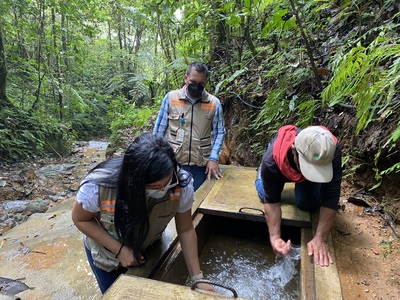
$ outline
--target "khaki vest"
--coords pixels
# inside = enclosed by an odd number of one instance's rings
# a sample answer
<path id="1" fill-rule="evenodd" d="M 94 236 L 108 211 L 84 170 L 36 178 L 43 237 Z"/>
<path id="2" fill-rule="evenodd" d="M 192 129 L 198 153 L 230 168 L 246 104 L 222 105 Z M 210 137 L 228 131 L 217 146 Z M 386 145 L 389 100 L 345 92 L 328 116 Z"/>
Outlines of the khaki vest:
<path id="1" fill-rule="evenodd" d="M 184 89 L 169 92 L 169 114 L 168 116 L 169 122 L 166 136 L 175 152 L 178 162 L 183 165 L 193 165 L 204 166 L 207 164 L 212 148 L 212 135 L 211 137 L 213 119 L 216 111 L 216 107 L 218 99 L 204 90 L 202 99 L 196 102 L 192 105 L 189 101 L 185 100 Z M 181 127 L 184 132 L 183 141 L 179 141 L 178 131 Z M 183 116 L 184 121 L 183 125 L 180 121 Z"/>
<path id="2" fill-rule="evenodd" d="M 148 200 L 149 231 L 142 246 L 142 251 L 144 251 L 148 246 L 161 237 L 163 231 L 179 209 L 180 203 L 180 188 L 176 186 L 175 191 L 170 190 L 162 199 L 150 198 Z M 118 239 L 118 236 L 116 232 L 114 221 L 116 198 L 116 190 L 117 189 L 99 186 L 99 195 L 100 213 L 99 222 L 114 238 Z M 121 266 L 120 263 L 115 254 L 109 251 L 98 243 L 87 236 L 84 241 L 86 246 L 91 252 L 94 265 L 108 272 Z"/>

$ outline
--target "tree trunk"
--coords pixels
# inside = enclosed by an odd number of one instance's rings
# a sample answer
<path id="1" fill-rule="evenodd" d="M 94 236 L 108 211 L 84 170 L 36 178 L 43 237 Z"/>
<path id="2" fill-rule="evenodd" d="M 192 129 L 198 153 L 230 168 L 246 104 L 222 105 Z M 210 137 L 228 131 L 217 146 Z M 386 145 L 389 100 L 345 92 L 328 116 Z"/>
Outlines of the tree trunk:
<path id="1" fill-rule="evenodd" d="M 157 14 L 157 19 L 158 27 L 160 35 L 160 39 L 161 47 L 162 48 L 168 64 L 172 62 L 172 59 L 169 47 L 168 46 L 168 41 L 166 35 L 165 36 L 164 26 L 160 18 L 160 16 L 161 15 Z"/>
<path id="2" fill-rule="evenodd" d="M 0 20 L 0 109 L 6 107 L 13 107 L 12 103 L 8 100 L 6 92 L 7 74 L 6 57 L 5 59 L 4 42 L 2 28 L 2 24 Z"/>
<path id="3" fill-rule="evenodd" d="M 28 58 L 28 55 L 25 47 L 24 30 L 24 26 L 23 22 L 19 22 L 19 20 L 23 20 L 24 18 L 22 5 L 17 5 L 19 6 L 15 7 L 13 13 L 14 13 L 14 17 L 15 27 L 20 29 L 17 31 L 18 43 L 18 53 L 21 58 Z"/>
<path id="4" fill-rule="evenodd" d="M 211 66 L 211 62 L 217 61 L 222 62 L 226 62 L 228 66 L 230 63 L 228 58 L 229 54 L 228 53 L 229 49 L 227 41 L 228 37 L 228 26 L 222 17 L 217 20 L 214 28 L 209 31 L 212 36 L 210 43 L 212 43 L 210 48 L 211 56 L 209 65 Z M 223 5 L 221 1 L 214 1 L 212 5 L 214 11 L 219 11 L 222 5 Z M 224 13 L 220 12 L 221 16 Z"/>
<path id="5" fill-rule="evenodd" d="M 312 71 L 314 72 L 315 78 L 317 85 L 318 89 L 318 93 L 322 91 L 323 87 L 318 73 L 315 64 L 313 54 L 313 49 L 310 44 L 309 39 L 306 34 L 304 28 L 294 1 L 295 0 L 289 0 L 290 3 L 299 29 L 301 35 L 305 44 L 310 61 Z"/>
<path id="6" fill-rule="evenodd" d="M 65 70 L 69 70 L 69 65 L 67 43 L 67 30 L 61 30 L 61 42 L 64 59 L 64 62 Z M 61 27 L 62 29 L 67 28 L 68 24 L 67 17 L 66 17 L 64 12 L 62 12 L 61 17 Z"/>
<path id="7" fill-rule="evenodd" d="M 45 73 L 41 74 L 42 66 L 42 44 L 44 36 L 45 11 L 44 5 L 43 1 L 39 1 L 38 5 L 39 7 L 39 36 L 37 50 L 37 59 L 36 64 L 37 62 L 38 83 L 37 90 L 36 88 L 35 94 L 36 98 L 31 107 L 29 110 L 30 115 L 33 111 L 34 111 L 39 102 L 42 82 L 45 75 Z"/>
<path id="8" fill-rule="evenodd" d="M 56 23 L 55 10 L 53 9 L 51 10 L 52 18 L 52 28 L 53 40 L 53 44 L 55 55 L 55 65 L 57 73 L 57 86 L 56 86 L 58 95 L 59 117 L 60 122 L 63 118 L 63 101 L 64 103 L 63 91 L 62 78 L 63 78 L 60 64 L 59 51 L 58 52 L 57 36 Z"/>

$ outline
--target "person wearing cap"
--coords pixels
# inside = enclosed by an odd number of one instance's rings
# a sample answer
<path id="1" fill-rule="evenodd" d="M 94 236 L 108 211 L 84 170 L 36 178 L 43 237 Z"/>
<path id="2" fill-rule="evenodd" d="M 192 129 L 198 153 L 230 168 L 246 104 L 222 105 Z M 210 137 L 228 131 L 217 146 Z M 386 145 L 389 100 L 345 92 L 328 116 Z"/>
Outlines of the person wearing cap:
<path id="1" fill-rule="evenodd" d="M 314 262 L 322 266 L 329 266 L 333 261 L 327 242 L 328 237 L 336 216 L 339 198 L 342 177 L 341 158 L 341 148 L 335 136 L 326 128 L 322 126 L 311 126 L 302 130 L 294 125 L 287 125 L 280 128 L 269 144 L 257 173 L 257 177 L 255 183 L 258 195 L 264 204 L 265 216 L 269 232 L 271 246 L 277 255 L 284 256 L 291 250 L 291 240 L 285 241 L 281 238 L 281 223 L 282 213 L 280 204 L 282 191 L 286 182 L 295 182 L 295 200 L 297 208 L 308 211 L 313 211 L 320 207 L 318 226 L 314 237 L 307 245 L 309 255 L 314 257 Z"/>

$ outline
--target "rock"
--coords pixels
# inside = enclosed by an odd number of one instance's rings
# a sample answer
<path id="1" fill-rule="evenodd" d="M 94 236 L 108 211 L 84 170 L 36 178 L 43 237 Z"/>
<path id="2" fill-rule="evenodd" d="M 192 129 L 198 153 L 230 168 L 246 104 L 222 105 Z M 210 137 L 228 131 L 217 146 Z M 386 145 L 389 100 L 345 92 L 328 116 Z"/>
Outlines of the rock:
<path id="1" fill-rule="evenodd" d="M 28 289 L 29 289 L 29 286 L 28 286 L 24 283 L 18 280 L 14 280 L 9 278 L 1 277 L 0 278 L 0 291 L 6 295 L 11 296 L 13 296 L 19 293 Z M 4 298 L 7 299 L 15 299 L 15 297 L 10 297 L 12 298 Z"/>
<path id="2" fill-rule="evenodd" d="M 91 168 L 101 160 L 105 159 L 105 149 L 108 143 L 91 141 L 91 148 L 87 148 L 89 142 L 80 142 L 80 147 L 75 149 L 73 153 L 73 157 L 59 161 L 48 157 L 42 160 L 36 158 L 34 162 L 29 161 L 13 164 L 9 164 L 0 161 L 0 235 L 12 228 L 24 222 L 33 214 L 46 212 L 50 206 L 62 202 L 64 198 L 74 197 L 81 180 Z M 87 153 L 87 149 L 93 150 Z"/>
<path id="3" fill-rule="evenodd" d="M 58 202 L 60 199 L 60 197 L 55 195 L 55 196 L 50 195 L 50 196 L 47 197 L 52 200 L 54 202 Z"/>
<path id="4" fill-rule="evenodd" d="M 47 211 L 49 203 L 48 202 L 41 199 L 38 199 L 38 200 L 31 202 L 25 207 L 24 212 L 39 213 L 43 213 Z"/>
<path id="5" fill-rule="evenodd" d="M 54 195 L 57 193 L 53 191 L 54 190 L 46 189 L 41 190 L 47 195 Z"/>

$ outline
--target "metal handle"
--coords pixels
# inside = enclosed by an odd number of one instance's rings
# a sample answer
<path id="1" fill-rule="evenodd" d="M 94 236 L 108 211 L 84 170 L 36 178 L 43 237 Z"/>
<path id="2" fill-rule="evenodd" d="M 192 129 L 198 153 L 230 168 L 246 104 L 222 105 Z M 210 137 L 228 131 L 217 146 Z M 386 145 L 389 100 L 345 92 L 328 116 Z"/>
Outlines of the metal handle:
<path id="1" fill-rule="evenodd" d="M 243 207 L 239 209 L 239 212 L 243 212 L 241 211 L 245 209 L 253 210 L 261 212 L 261 215 L 264 215 L 264 211 L 261 210 L 261 209 L 250 207 Z"/>
<path id="2" fill-rule="evenodd" d="M 197 280 L 192 283 L 191 288 L 193 290 L 195 290 L 196 286 L 200 283 L 204 283 L 208 284 L 213 285 L 224 288 L 231 291 L 233 293 L 233 297 L 236 298 L 238 297 L 238 295 L 236 291 L 232 288 L 226 285 L 214 282 L 209 280 L 201 279 L 202 280 Z"/>

